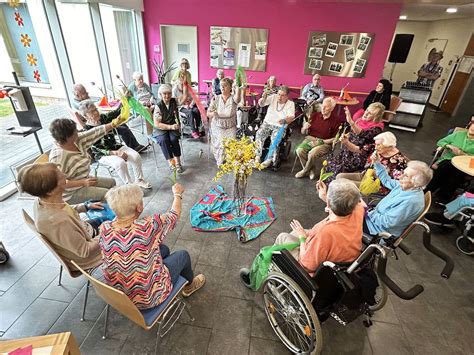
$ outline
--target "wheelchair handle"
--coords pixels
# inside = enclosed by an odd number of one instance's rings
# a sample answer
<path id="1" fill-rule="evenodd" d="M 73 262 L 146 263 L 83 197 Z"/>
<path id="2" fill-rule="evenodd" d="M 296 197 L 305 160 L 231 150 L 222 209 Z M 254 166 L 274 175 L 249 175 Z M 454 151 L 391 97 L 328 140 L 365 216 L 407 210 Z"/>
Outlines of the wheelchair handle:
<path id="1" fill-rule="evenodd" d="M 378 258 L 377 273 L 379 277 L 386 286 L 396 295 L 400 298 L 405 300 L 409 300 L 413 299 L 419 295 L 424 290 L 423 286 L 417 284 L 407 291 L 402 290 L 393 280 L 389 278 L 386 272 L 387 258 Z"/>

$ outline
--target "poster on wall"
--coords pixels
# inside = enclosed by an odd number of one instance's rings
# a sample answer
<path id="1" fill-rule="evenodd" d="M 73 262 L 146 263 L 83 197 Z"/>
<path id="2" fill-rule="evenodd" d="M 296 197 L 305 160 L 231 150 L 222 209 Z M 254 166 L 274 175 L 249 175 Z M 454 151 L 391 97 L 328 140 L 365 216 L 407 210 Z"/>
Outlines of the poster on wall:
<path id="1" fill-rule="evenodd" d="M 329 32 L 313 31 L 309 33 L 304 70 L 304 74 L 312 75 L 317 73 L 322 75 L 333 76 L 362 78 L 364 77 L 375 38 L 375 33 L 359 33 Z"/>
<path id="2" fill-rule="evenodd" d="M 236 69 L 238 65 L 248 70 L 265 71 L 268 40 L 268 30 L 262 29 L 227 27 L 211 26 L 210 31 L 210 66 L 213 68 Z"/>

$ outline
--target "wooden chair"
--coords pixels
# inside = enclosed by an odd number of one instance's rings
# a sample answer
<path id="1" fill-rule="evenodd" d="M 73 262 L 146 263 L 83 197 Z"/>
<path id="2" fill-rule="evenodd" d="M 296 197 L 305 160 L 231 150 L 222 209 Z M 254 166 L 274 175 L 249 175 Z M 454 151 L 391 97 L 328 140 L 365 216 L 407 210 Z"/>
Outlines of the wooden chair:
<path id="1" fill-rule="evenodd" d="M 188 306 L 179 296 L 181 291 L 188 282 L 181 275 L 166 300 L 158 306 L 144 310 L 139 310 L 128 297 L 125 293 L 106 284 L 96 279 L 82 269 L 73 261 L 71 262 L 92 284 L 98 294 L 107 304 L 101 314 L 105 312 L 105 319 L 103 339 L 107 339 L 107 329 L 109 309 L 111 305 L 117 311 L 144 329 L 149 330 L 157 323 L 159 324 L 157 334 L 161 338 L 171 329 L 180 317 L 184 309 L 192 321 L 194 320 L 189 311 Z"/>
<path id="2" fill-rule="evenodd" d="M 60 264 L 59 279 L 58 286 L 61 286 L 62 274 L 64 268 L 68 273 L 71 278 L 76 278 L 81 276 L 81 272 L 71 270 L 67 263 L 60 256 L 49 242 L 37 229 L 33 220 L 24 209 L 22 209 L 23 219 L 27 225 L 47 248 Z M 83 307 L 81 318 L 81 321 L 84 321 L 85 312 L 86 308 L 90 283 L 87 280 L 86 290 Z"/>
<path id="3" fill-rule="evenodd" d="M 382 121 L 387 123 L 391 121 L 395 115 L 402 102 L 402 99 L 397 96 L 392 95 L 391 98 L 389 110 L 385 110 L 384 113 Z"/>

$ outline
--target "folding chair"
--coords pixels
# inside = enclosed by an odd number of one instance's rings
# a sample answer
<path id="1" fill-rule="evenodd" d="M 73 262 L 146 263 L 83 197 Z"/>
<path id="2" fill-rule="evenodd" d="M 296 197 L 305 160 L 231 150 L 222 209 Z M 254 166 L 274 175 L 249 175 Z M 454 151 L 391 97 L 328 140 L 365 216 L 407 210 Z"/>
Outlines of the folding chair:
<path id="1" fill-rule="evenodd" d="M 22 209 L 23 219 L 27 225 L 47 248 L 60 264 L 59 277 L 58 286 L 61 286 L 62 274 L 64 268 L 68 273 L 71 278 L 76 278 L 81 276 L 81 272 L 71 270 L 69 266 L 61 257 L 55 250 L 49 242 L 37 229 L 33 220 L 24 209 Z M 87 281 L 84 301 L 82 313 L 80 321 L 84 321 L 90 283 Z M 92 269 L 88 271 L 92 271 Z M 72 264 L 76 265 L 75 263 Z"/>

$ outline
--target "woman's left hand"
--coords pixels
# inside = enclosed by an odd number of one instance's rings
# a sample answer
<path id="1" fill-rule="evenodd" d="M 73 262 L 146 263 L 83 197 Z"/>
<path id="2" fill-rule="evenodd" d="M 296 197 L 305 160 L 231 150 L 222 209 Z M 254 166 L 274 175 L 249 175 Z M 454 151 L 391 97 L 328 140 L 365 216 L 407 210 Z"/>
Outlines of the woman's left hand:
<path id="1" fill-rule="evenodd" d="M 94 203 L 90 203 L 88 206 L 89 209 L 96 209 L 100 210 L 104 209 L 103 204 L 104 203 L 98 202 L 92 202 Z"/>
<path id="2" fill-rule="evenodd" d="M 290 226 L 295 233 L 297 233 L 297 236 L 300 237 L 307 237 L 307 236 L 306 232 L 302 226 L 299 221 L 294 219 L 291 223 L 290 221 Z"/>
<path id="3" fill-rule="evenodd" d="M 345 134 L 340 137 L 340 141 L 342 144 L 347 146 L 348 144 L 349 142 L 350 144 L 349 138 L 347 134 Z"/>

